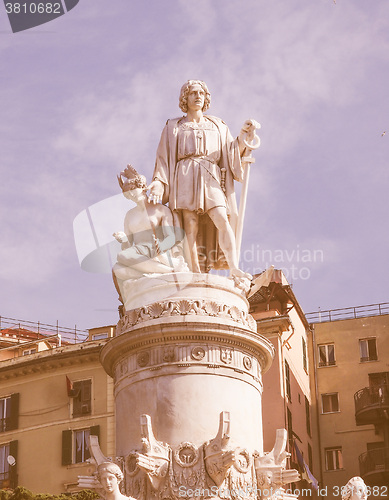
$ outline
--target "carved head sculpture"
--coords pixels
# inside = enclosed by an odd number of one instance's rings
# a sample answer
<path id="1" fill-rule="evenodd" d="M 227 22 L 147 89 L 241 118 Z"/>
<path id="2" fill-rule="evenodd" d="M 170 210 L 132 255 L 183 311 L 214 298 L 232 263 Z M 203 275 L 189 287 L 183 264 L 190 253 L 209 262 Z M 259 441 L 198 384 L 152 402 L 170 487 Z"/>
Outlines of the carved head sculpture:
<path id="1" fill-rule="evenodd" d="M 366 485 L 361 477 L 356 476 L 356 477 L 351 478 L 342 490 L 342 500 L 366 500 L 368 496 L 368 491 Z"/>
<path id="2" fill-rule="evenodd" d="M 139 188 L 145 189 L 147 186 L 146 177 L 138 173 L 134 167 L 129 164 L 118 176 L 118 181 L 123 193 Z"/>
<path id="3" fill-rule="evenodd" d="M 106 491 L 112 491 L 118 488 L 124 477 L 123 473 L 118 465 L 112 462 L 102 462 L 98 467 L 96 476 L 98 480 Z"/>
<path id="4" fill-rule="evenodd" d="M 188 97 L 190 90 L 193 85 L 200 85 L 203 90 L 205 94 L 204 105 L 202 111 L 206 111 L 210 107 L 211 99 L 211 95 L 205 82 L 198 80 L 188 80 L 182 87 L 180 92 L 179 101 L 179 107 L 185 114 L 188 110 Z"/>

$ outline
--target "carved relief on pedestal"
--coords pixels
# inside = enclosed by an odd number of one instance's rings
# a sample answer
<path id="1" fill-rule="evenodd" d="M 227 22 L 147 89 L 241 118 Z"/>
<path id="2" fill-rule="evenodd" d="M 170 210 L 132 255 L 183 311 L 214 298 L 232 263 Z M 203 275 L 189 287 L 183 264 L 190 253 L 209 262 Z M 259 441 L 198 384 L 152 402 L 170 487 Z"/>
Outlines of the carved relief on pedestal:
<path id="1" fill-rule="evenodd" d="M 233 352 L 231 348 L 220 347 L 220 358 L 223 363 L 227 364 L 231 364 L 232 362 L 233 356 Z"/>
<path id="2" fill-rule="evenodd" d="M 230 438 L 229 434 L 230 430 L 230 412 L 222 412 L 220 415 L 219 429 L 216 437 L 211 440 L 204 445 L 205 464 L 207 472 L 217 486 L 220 487 L 226 478 L 229 470 L 234 461 L 234 451 L 227 447 Z"/>
<path id="3" fill-rule="evenodd" d="M 257 329 L 255 320 L 251 315 L 235 306 L 218 303 L 214 301 L 206 299 L 176 299 L 155 303 L 128 311 L 123 316 L 118 323 L 116 331 L 116 335 L 120 335 L 130 328 L 145 321 L 167 317 L 190 315 L 194 315 L 223 318 L 231 320 L 240 324 L 256 332 Z"/>
<path id="4" fill-rule="evenodd" d="M 199 447 L 187 440 L 174 448 L 157 440 L 153 433 L 150 416 L 141 415 L 141 451 L 135 450 L 124 457 L 117 457 L 116 462 L 125 474 L 125 493 L 139 500 L 159 499 L 164 500 L 178 500 L 184 498 L 230 498 L 234 500 L 276 500 L 294 499 L 295 495 L 285 494 L 282 485 L 300 480 L 297 470 L 286 470 L 286 459 L 289 454 L 285 450 L 287 435 L 285 429 L 278 429 L 275 446 L 271 452 L 260 455 L 256 452 L 251 453 L 246 449 L 228 447 L 230 427 L 230 412 L 221 412 L 220 417 L 219 428 L 216 436 Z M 100 450 L 96 436 L 91 436 L 90 450 L 95 464 L 110 463 Z M 99 491 L 99 484 L 95 476 L 80 476 L 79 485 Z"/>
<path id="5" fill-rule="evenodd" d="M 277 493 L 277 498 L 281 498 L 285 497 L 282 486 L 292 482 L 296 482 L 300 480 L 300 476 L 297 470 L 293 469 L 286 469 L 286 460 L 291 454 L 286 452 L 287 432 L 285 429 L 278 429 L 276 433 L 276 441 L 272 451 L 262 455 L 256 454 L 254 457 L 254 466 L 256 473 L 258 488 L 261 493 L 261 500 L 268 499 L 275 497 L 275 493 Z"/>
<path id="6" fill-rule="evenodd" d="M 163 354 L 163 361 L 166 362 L 170 362 L 174 361 L 175 357 L 175 350 L 174 346 L 167 346 L 169 347 L 164 347 Z"/>
<path id="7" fill-rule="evenodd" d="M 172 496 L 177 499 L 187 495 L 191 489 L 200 491 L 205 489 L 207 485 L 203 454 L 203 448 L 197 448 L 192 443 L 184 442 L 173 452 L 173 459 L 171 462 L 169 470 L 169 486 Z"/>
<path id="8" fill-rule="evenodd" d="M 193 444 L 189 442 L 183 442 L 179 446 L 174 452 L 173 456 L 178 465 L 182 467 L 190 467 L 194 465 L 198 462 L 199 458 L 199 451 L 197 447 Z"/>
<path id="9" fill-rule="evenodd" d="M 116 378 L 121 378 L 127 375 L 128 371 L 128 363 L 126 359 L 119 363 L 118 363 L 116 371 Z"/>
<path id="10" fill-rule="evenodd" d="M 151 425 L 151 418 L 147 415 L 141 415 L 141 422 L 142 446 L 142 453 L 137 455 L 137 466 L 146 473 L 153 489 L 158 490 L 168 471 L 170 456 L 170 450 L 169 446 L 156 440 L 153 433 Z"/>
<path id="11" fill-rule="evenodd" d="M 138 466 L 138 453 L 132 453 L 127 456 L 124 462 L 125 464 L 126 493 L 134 497 L 138 500 L 145 500 L 147 492 L 147 476 L 143 470 Z"/>
<path id="12" fill-rule="evenodd" d="M 250 357 L 246 356 L 244 356 L 243 359 L 243 364 L 246 369 L 246 370 L 250 371 L 252 367 L 252 361 Z"/>
<path id="13" fill-rule="evenodd" d="M 150 353 L 146 351 L 143 351 L 137 355 L 137 362 L 140 367 L 144 367 L 148 365 L 150 360 Z"/>
<path id="14" fill-rule="evenodd" d="M 232 347 L 215 343 L 207 342 L 206 346 L 192 343 L 181 343 L 158 345 L 151 346 L 147 349 L 136 350 L 131 354 L 127 356 L 125 360 L 119 361 L 115 370 L 115 381 L 117 382 L 130 376 L 135 375 L 139 371 L 160 369 L 167 365 L 171 366 L 174 365 L 178 368 L 189 367 L 193 366 L 199 369 L 202 365 L 204 368 L 223 368 L 232 369 L 236 372 L 249 376 L 256 384 L 261 383 L 261 374 L 262 370 L 257 358 L 260 353 L 256 353 L 256 356 L 249 355 L 246 351 L 242 350 L 239 343 Z"/>
<path id="15" fill-rule="evenodd" d="M 191 353 L 191 357 L 197 361 L 201 361 L 205 356 L 205 351 L 202 347 L 198 346 L 194 347 L 193 346 Z"/>

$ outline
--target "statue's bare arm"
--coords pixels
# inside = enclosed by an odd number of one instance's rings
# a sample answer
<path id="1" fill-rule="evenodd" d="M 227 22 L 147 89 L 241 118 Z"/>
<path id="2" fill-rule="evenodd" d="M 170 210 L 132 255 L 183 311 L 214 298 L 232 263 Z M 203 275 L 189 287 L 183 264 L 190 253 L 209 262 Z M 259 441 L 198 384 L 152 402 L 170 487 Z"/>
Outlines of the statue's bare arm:
<path id="1" fill-rule="evenodd" d="M 130 217 L 129 213 L 127 213 L 124 222 L 124 227 L 125 231 L 120 231 L 113 233 L 113 237 L 120 243 L 122 244 L 122 250 L 123 250 L 132 246 L 133 242 L 133 237 L 132 233 L 128 230 L 128 218 Z"/>

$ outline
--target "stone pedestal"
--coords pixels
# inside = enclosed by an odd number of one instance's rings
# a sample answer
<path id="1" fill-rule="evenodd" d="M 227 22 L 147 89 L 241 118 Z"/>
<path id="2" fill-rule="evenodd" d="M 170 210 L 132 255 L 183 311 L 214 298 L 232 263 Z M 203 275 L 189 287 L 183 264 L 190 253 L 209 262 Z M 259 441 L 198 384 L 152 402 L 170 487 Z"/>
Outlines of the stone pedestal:
<path id="1" fill-rule="evenodd" d="M 169 453 L 176 457 L 176 467 L 189 467 L 208 441 L 216 437 L 219 430 L 224 443 L 218 445 L 220 450 L 228 443 L 228 449 L 237 450 L 243 460 L 242 468 L 247 472 L 252 466 L 252 453 L 263 454 L 261 405 L 262 385 L 262 374 L 271 364 L 274 349 L 267 340 L 256 332 L 256 323 L 248 313 L 248 303 L 244 295 L 229 278 L 212 275 L 185 273 L 177 273 L 153 278 L 143 278 L 137 281 L 134 291 L 127 301 L 126 312 L 117 325 L 117 336 L 106 344 L 100 357 L 106 372 L 114 378 L 115 390 L 117 444 L 117 455 L 128 461 L 127 473 L 135 474 L 139 458 L 130 464 L 134 451 L 146 454 L 150 451 L 153 438 L 168 445 L 170 452 L 165 453 L 167 462 Z M 150 420 L 141 425 L 142 414 L 150 416 Z M 207 469 L 204 456 L 200 461 L 205 474 Z M 155 462 L 150 469 L 155 471 Z M 151 425 L 154 436 L 150 435 Z"/>

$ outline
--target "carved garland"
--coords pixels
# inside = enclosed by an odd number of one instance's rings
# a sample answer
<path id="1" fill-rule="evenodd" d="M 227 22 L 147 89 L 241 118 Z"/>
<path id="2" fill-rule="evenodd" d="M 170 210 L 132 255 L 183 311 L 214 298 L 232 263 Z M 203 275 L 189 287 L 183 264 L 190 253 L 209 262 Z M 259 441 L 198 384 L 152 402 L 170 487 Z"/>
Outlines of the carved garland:
<path id="1" fill-rule="evenodd" d="M 220 304 L 214 301 L 202 299 L 190 300 L 192 299 L 181 299 L 156 303 L 128 311 L 124 315 L 120 320 L 117 326 L 117 335 L 142 322 L 169 316 L 198 315 L 223 318 L 228 319 L 248 327 L 252 330 L 256 332 L 256 323 L 253 317 L 249 314 L 235 306 L 231 306 L 224 304 Z"/>

